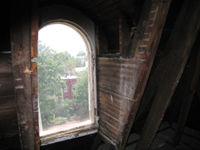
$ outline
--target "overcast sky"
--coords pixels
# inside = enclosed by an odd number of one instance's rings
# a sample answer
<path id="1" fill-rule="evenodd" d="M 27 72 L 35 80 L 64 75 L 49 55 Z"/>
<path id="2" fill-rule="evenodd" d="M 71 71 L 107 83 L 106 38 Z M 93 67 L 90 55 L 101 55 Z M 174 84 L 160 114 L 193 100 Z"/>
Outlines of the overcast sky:
<path id="1" fill-rule="evenodd" d="M 86 52 L 86 47 L 84 42 L 80 35 L 79 35 L 77 31 L 70 27 L 62 24 L 53 24 L 51 25 L 46 26 L 39 30 L 39 34 L 38 37 L 45 45 L 49 46 L 53 49 L 59 52 L 61 52 L 68 51 L 72 56 L 76 56 L 80 50 Z"/>

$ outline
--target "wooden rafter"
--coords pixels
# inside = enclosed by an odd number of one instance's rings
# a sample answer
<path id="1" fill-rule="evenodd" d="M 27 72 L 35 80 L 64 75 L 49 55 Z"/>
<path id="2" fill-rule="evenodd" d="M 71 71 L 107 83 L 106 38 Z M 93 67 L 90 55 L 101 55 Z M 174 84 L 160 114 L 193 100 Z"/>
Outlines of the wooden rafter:
<path id="1" fill-rule="evenodd" d="M 200 26 L 200 21 L 195 18 L 200 18 L 200 1 L 196 0 L 188 1 L 186 0 L 183 5 L 177 20 L 174 28 L 172 32 L 173 37 L 171 43 L 166 45 L 169 49 L 173 49 L 170 55 L 171 58 L 168 61 L 166 68 L 165 73 L 162 79 L 162 83 L 160 84 L 149 114 L 144 126 L 140 139 L 136 148 L 138 150 L 144 150 L 149 148 L 160 124 L 174 92 L 182 73 L 188 58 L 188 56 L 195 40 Z"/>
<path id="2" fill-rule="evenodd" d="M 128 57 L 130 58 L 134 58 L 138 60 L 143 60 L 141 69 L 142 71 L 140 75 L 135 93 L 133 98 L 137 101 L 136 103 L 131 110 L 129 118 L 129 122 L 124 129 L 122 138 L 120 140 L 120 144 L 119 148 L 120 150 L 124 149 L 130 132 L 132 126 L 139 106 L 141 98 L 145 88 L 155 56 L 157 49 L 162 33 L 168 12 L 171 1 L 172 0 L 169 0 L 165 2 L 149 0 L 146 0 L 143 9 L 137 28 L 137 30 L 131 43 Z"/>

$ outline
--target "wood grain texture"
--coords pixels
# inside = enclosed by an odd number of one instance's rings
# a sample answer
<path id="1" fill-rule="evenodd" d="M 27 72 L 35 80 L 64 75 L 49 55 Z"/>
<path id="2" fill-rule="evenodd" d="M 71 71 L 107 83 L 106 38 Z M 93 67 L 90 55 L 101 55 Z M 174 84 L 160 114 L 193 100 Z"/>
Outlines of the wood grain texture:
<path id="1" fill-rule="evenodd" d="M 17 112 L 19 132 L 21 147 L 22 149 L 26 150 L 30 150 L 35 149 L 35 136 L 34 132 L 33 113 L 32 93 L 31 76 L 31 39 L 31 19 L 30 21 L 31 15 L 31 2 L 29 1 L 21 1 L 20 3 L 12 1 L 12 5 L 10 5 L 10 9 L 14 11 L 10 14 L 10 18 L 11 26 L 10 25 L 11 33 L 11 40 L 12 60 L 12 64 L 14 81 L 14 85 L 17 107 Z"/>
<path id="2" fill-rule="evenodd" d="M 136 148 L 136 149 L 140 150 L 144 150 L 149 148 L 158 128 L 168 106 L 172 96 L 175 90 L 184 68 L 188 58 L 190 52 L 197 35 L 200 25 L 200 21 L 195 19 L 200 17 L 200 1 L 196 0 L 188 1 L 186 0 L 183 5 L 174 27 L 173 31 L 173 36 L 174 40 L 169 47 L 173 49 L 171 54 L 171 59 L 168 60 L 167 66 L 163 77 L 162 82 L 159 86 L 158 90 L 151 108 L 147 119 L 143 129 L 141 137 Z M 184 32 L 182 32 L 183 30 L 184 28 Z"/>
<path id="3" fill-rule="evenodd" d="M 136 101 L 133 98 L 135 93 L 134 92 L 140 78 L 142 61 L 141 60 L 129 59 L 107 58 L 99 58 L 98 61 L 98 102 L 100 118 L 99 124 L 100 126 L 100 131 L 110 138 L 115 143 L 119 144 L 119 139 L 121 139 L 123 135 L 124 128 L 129 122 L 130 111 L 134 106 Z"/>
<path id="4" fill-rule="evenodd" d="M 168 12 L 171 1 L 170 0 L 165 2 L 146 0 L 144 4 L 141 16 L 137 27 L 137 31 L 130 46 L 128 58 L 135 58 L 143 61 L 140 68 L 141 72 L 140 76 L 136 85 L 137 86 L 133 97 L 136 101 L 135 105 L 133 107 L 130 112 L 129 119 L 128 117 L 129 122 L 125 127 L 123 131 L 123 136 L 120 140 L 119 150 L 124 149 L 131 129 L 133 123 L 143 94 L 146 85 L 151 69 L 160 40 Z"/>

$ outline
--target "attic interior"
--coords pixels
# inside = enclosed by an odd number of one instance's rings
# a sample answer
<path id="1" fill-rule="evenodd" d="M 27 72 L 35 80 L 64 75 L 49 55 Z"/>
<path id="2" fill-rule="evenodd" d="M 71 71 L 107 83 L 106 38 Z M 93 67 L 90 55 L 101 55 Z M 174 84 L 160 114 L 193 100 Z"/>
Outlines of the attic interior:
<path id="1" fill-rule="evenodd" d="M 61 149 L 86 150 L 109 149 L 120 150 L 132 148 L 137 150 L 154 149 L 162 149 L 193 150 L 200 149 L 200 82 L 199 78 L 200 70 L 200 45 L 199 47 L 200 35 L 199 31 L 200 23 L 200 0 L 194 0 L 85 0 L 40 0 L 34 1 L 18 0 L 0 1 L 2 24 L 1 22 L 0 75 L 0 149 L 5 150 L 15 150 L 19 149 L 28 150 L 48 150 Z M 32 58 L 37 57 L 37 33 L 41 24 L 41 10 L 53 6 L 66 6 L 74 9 L 86 16 L 94 23 L 95 29 L 95 61 L 96 66 L 97 112 L 95 116 L 99 117 L 97 130 L 99 132 L 79 136 L 83 131 L 79 130 L 50 137 L 45 141 L 39 137 L 38 121 L 37 82 L 34 76 L 37 76 L 31 61 Z M 76 138 L 65 140 L 57 140 L 70 134 Z M 166 131 L 167 137 L 159 133 Z M 66 13 L 56 9 L 61 15 Z M 92 131 L 92 127 L 86 130 L 87 132 Z M 29 73 L 24 72 L 27 66 Z M 47 20 L 52 17 L 47 15 L 50 18 L 42 18 Z M 56 19 L 62 19 L 59 15 Z M 161 140 L 163 143 L 156 142 Z M 129 142 L 132 136 L 133 140 Z M 78 20 L 82 18 L 74 18 Z"/>

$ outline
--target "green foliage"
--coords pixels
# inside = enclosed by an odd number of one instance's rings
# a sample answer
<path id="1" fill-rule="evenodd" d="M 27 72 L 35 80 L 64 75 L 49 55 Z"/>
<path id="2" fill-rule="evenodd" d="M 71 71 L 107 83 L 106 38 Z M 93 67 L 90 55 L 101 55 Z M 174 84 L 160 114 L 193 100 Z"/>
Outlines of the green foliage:
<path id="1" fill-rule="evenodd" d="M 61 89 L 65 88 L 66 87 L 65 82 L 61 80 L 61 76 L 65 76 L 65 67 L 63 63 L 60 63 L 67 60 L 70 56 L 67 52 L 63 53 L 57 53 L 52 49 L 40 43 L 39 41 L 38 46 L 38 50 L 39 54 L 38 58 L 35 59 L 38 65 L 38 90 L 40 109 L 41 116 L 43 125 L 46 126 L 52 123 L 52 116 L 54 115 L 58 115 L 60 111 L 59 107 L 62 100 L 62 93 Z"/>
<path id="2" fill-rule="evenodd" d="M 77 108 L 76 113 L 77 119 L 84 119 L 89 118 L 89 112 L 88 95 L 88 71 L 86 70 L 82 72 L 78 75 L 78 78 L 75 88 L 76 89 L 74 93 L 75 98 L 74 101 L 78 106 L 78 110 Z"/>
<path id="3" fill-rule="evenodd" d="M 69 99 L 64 99 L 66 100 L 63 100 L 58 103 L 57 104 L 57 111 L 56 116 L 67 117 L 67 120 L 70 121 L 71 119 L 71 115 L 73 114 L 72 110 L 73 112 L 73 106 L 72 105 L 73 101 Z"/>
<path id="4" fill-rule="evenodd" d="M 58 117 L 56 118 L 55 119 L 54 125 L 55 124 L 59 124 L 57 125 L 62 124 L 63 124 L 67 121 L 63 118 Z"/>
<path id="5" fill-rule="evenodd" d="M 74 101 L 67 99 L 63 100 L 62 95 L 62 89 L 66 88 L 65 82 L 60 78 L 68 74 L 73 75 L 74 67 L 80 67 L 85 66 L 81 58 L 75 58 L 71 56 L 68 52 L 62 52 L 58 53 L 49 47 L 44 45 L 40 41 L 38 44 L 38 51 L 39 53 L 38 58 L 35 59 L 38 65 L 38 91 L 40 110 L 42 122 L 44 128 L 50 125 L 59 124 L 65 123 L 67 117 L 68 122 L 71 120 L 71 116 L 76 112 L 78 117 L 82 119 L 88 117 L 88 82 L 87 71 L 82 72 L 78 77 L 78 80 L 76 86 L 76 90 L 75 95 L 76 99 Z M 80 55 L 86 55 L 81 53 Z M 59 122 L 58 120 L 59 117 Z"/>
<path id="6" fill-rule="evenodd" d="M 67 60 L 64 62 L 63 63 L 65 66 L 65 71 L 67 75 L 75 75 L 75 73 L 74 68 L 77 67 L 84 67 L 85 63 L 84 65 L 84 61 L 83 63 L 82 60 L 79 58 L 69 57 L 68 60 Z"/>

